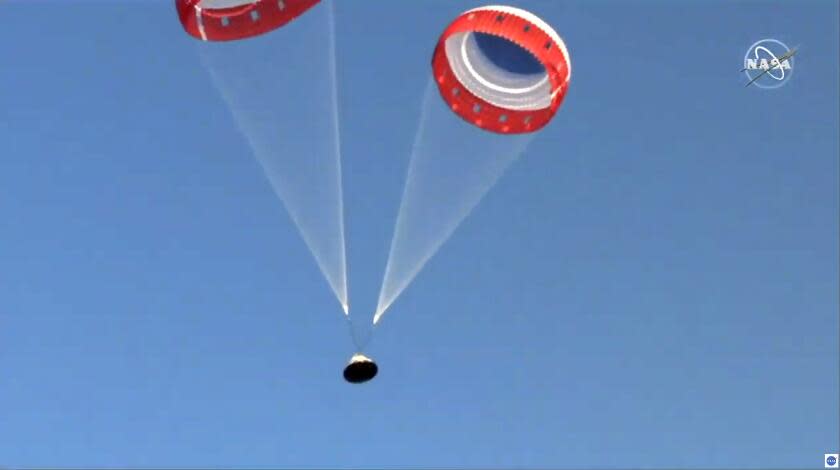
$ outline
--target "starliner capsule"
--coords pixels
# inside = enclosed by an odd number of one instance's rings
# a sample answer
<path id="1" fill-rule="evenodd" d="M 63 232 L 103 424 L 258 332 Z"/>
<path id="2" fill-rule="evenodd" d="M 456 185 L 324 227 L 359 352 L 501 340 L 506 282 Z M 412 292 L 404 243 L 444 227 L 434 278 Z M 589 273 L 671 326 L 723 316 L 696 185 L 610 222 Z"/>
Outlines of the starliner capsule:
<path id="1" fill-rule="evenodd" d="M 496 133 L 511 134 L 534 132 L 542 128 L 554 117 L 566 94 L 571 76 L 571 66 L 569 54 L 564 42 L 554 29 L 536 15 L 518 8 L 507 6 L 487 6 L 464 12 L 449 25 L 441 36 L 433 53 L 432 69 L 441 97 L 458 116 L 479 128 Z"/>
<path id="2" fill-rule="evenodd" d="M 352 358 L 344 370 L 343 374 L 346 381 L 352 383 L 361 383 L 366 382 L 374 378 L 378 371 L 378 367 L 374 361 L 360 353 L 356 353 Z"/>

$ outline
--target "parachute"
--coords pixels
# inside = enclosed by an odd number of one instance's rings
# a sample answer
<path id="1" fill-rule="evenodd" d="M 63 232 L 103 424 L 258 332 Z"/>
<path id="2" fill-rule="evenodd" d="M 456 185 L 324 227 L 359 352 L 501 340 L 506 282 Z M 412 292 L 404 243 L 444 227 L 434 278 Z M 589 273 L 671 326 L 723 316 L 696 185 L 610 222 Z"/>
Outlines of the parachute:
<path id="1" fill-rule="evenodd" d="M 506 134 L 535 132 L 545 126 L 555 115 L 566 93 L 571 74 L 570 58 L 564 42 L 551 26 L 530 12 L 510 6 L 486 6 L 464 12 L 451 23 L 440 38 L 434 52 L 432 62 L 433 72 L 441 97 L 459 117 L 487 131 Z M 506 43 L 528 52 L 542 67 L 541 73 L 521 74 L 499 65 L 483 53 L 482 43 L 498 48 Z"/>
<path id="2" fill-rule="evenodd" d="M 188 34 L 204 41 L 227 41 L 243 39 L 261 35 L 281 27 L 304 13 L 321 0 L 174 0 L 180 21 Z"/>
<path id="3" fill-rule="evenodd" d="M 509 6 L 487 6 L 463 12 L 446 28 L 436 44 L 431 60 L 432 72 L 425 96 L 411 157 L 405 186 L 373 321 L 376 325 L 385 312 L 507 170 L 524 152 L 534 136 L 554 118 L 568 90 L 571 68 L 569 54 L 564 42 L 552 27 L 532 13 Z M 454 122 L 453 112 L 462 122 Z"/>

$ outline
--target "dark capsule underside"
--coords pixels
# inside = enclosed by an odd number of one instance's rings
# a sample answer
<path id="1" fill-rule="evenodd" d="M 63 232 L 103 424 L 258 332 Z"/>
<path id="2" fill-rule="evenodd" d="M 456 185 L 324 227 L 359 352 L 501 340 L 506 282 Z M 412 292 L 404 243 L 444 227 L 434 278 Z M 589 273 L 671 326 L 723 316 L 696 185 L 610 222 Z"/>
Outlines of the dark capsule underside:
<path id="1" fill-rule="evenodd" d="M 363 361 L 353 362 L 346 366 L 343 373 L 345 380 L 351 383 L 362 383 L 370 380 L 375 377 L 378 371 L 378 367 L 374 362 L 365 360 Z"/>

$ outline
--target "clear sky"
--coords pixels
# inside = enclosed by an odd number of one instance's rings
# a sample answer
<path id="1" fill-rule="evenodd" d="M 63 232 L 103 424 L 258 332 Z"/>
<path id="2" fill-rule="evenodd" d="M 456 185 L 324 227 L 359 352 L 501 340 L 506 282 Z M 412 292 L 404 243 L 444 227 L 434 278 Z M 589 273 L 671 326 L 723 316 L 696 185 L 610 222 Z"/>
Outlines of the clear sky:
<path id="1" fill-rule="evenodd" d="M 554 26 L 569 46 L 573 67 L 570 90 L 558 114 L 384 316 L 367 351 L 380 364 L 380 376 L 366 385 L 350 386 L 339 375 L 353 348 L 339 305 L 202 65 L 195 41 L 183 33 L 171 1 L 10 1 L 0 3 L 0 453 L 0 467 L 506 467 L 510 468 L 749 467 L 822 468 L 823 453 L 838 451 L 838 256 L 838 109 L 838 3 L 834 1 L 517 1 Z M 360 325 L 368 324 L 376 302 L 435 41 L 457 13 L 482 4 L 458 0 L 339 0 L 336 9 L 339 101 L 350 302 Z M 743 87 L 742 58 L 752 42 L 769 37 L 800 47 L 791 81 L 775 91 Z M 293 48 L 311 47 L 294 36 L 316 22 L 314 17 L 276 32 L 278 71 Z"/>

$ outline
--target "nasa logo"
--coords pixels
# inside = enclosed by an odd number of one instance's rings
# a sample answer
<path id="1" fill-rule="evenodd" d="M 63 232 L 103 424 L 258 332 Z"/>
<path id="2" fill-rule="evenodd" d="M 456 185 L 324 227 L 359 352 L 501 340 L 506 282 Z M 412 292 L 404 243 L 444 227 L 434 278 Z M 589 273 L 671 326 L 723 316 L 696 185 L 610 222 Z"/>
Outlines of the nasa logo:
<path id="1" fill-rule="evenodd" d="M 838 454 L 825 454 L 825 468 L 838 468 Z"/>
<path id="2" fill-rule="evenodd" d="M 749 80 L 748 85 L 753 85 L 766 89 L 779 88 L 789 81 L 793 73 L 794 63 L 793 55 L 795 51 L 777 39 L 763 39 L 750 46 L 744 58 L 743 71 Z"/>

